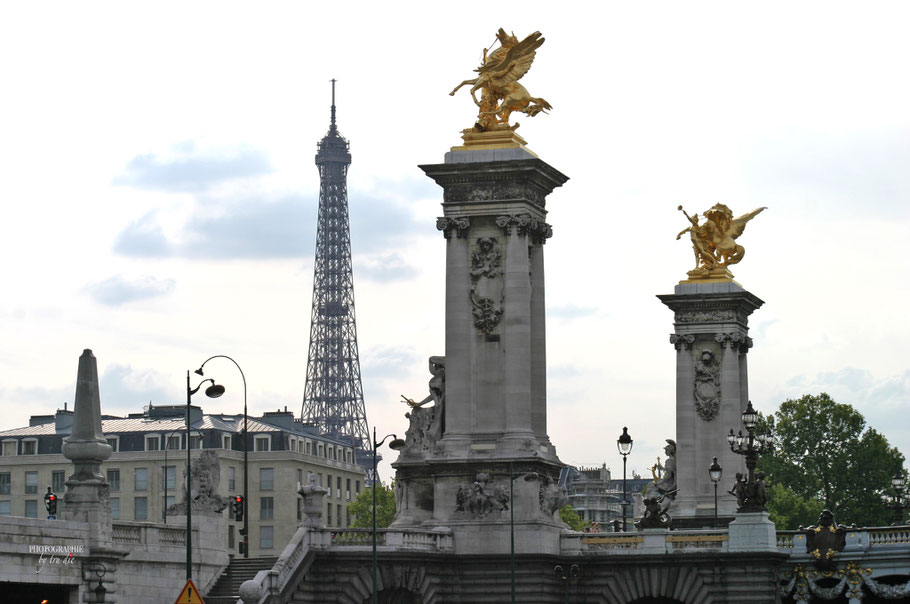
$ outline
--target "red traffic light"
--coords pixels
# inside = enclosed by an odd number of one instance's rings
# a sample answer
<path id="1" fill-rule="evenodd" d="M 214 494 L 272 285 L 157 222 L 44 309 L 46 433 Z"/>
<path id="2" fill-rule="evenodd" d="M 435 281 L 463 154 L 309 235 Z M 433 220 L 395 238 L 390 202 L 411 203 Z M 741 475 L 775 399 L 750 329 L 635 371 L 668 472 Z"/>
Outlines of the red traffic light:
<path id="1" fill-rule="evenodd" d="M 50 495 L 49 497 L 49 501 L 55 501 L 56 497 L 54 495 Z"/>
<path id="2" fill-rule="evenodd" d="M 236 495 L 235 500 L 237 503 L 241 503 L 243 501 L 243 497 L 241 496 L 237 496 Z"/>

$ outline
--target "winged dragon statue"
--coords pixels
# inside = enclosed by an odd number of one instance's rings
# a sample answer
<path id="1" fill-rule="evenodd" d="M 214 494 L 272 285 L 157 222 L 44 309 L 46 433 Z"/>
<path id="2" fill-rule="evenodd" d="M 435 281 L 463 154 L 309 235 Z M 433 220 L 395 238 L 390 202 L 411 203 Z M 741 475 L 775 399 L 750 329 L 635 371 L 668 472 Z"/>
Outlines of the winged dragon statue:
<path id="1" fill-rule="evenodd" d="M 454 95 L 463 86 L 470 85 L 471 96 L 480 110 L 474 130 L 480 132 L 496 130 L 516 130 L 520 124 L 509 125 L 509 120 L 512 113 L 517 111 L 533 116 L 552 108 L 550 104 L 542 98 L 532 97 L 524 86 L 518 82 L 529 70 L 534 60 L 537 50 L 545 41 L 540 32 L 536 32 L 519 41 L 514 34 L 507 34 L 501 27 L 496 34 L 500 46 L 491 52 L 485 49 L 483 64 L 475 70 L 479 75 L 475 78 L 463 81 L 449 94 Z M 480 101 L 476 95 L 477 90 L 481 91 Z"/>
<path id="2" fill-rule="evenodd" d="M 724 271 L 727 266 L 740 262 L 744 256 L 745 251 L 742 245 L 738 245 L 735 241 L 744 231 L 747 223 L 767 207 L 762 207 L 735 218 L 731 210 L 725 204 L 716 204 L 704 213 L 705 222 L 699 224 L 699 215 L 690 216 L 684 211 L 681 204 L 678 208 L 692 224 L 677 235 L 677 241 L 686 231 L 690 233 L 696 261 L 696 268 L 689 272 L 690 276 L 707 275 L 719 271 Z"/>

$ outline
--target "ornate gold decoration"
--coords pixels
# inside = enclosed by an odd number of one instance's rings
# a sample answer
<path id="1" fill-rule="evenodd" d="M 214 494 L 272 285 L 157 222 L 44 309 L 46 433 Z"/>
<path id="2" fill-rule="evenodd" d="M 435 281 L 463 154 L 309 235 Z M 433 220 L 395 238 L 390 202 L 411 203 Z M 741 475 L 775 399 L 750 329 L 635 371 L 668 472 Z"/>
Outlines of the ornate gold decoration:
<path id="1" fill-rule="evenodd" d="M 767 207 L 762 207 L 735 218 L 731 210 L 725 204 L 716 204 L 704 213 L 705 221 L 699 225 L 699 215 L 689 216 L 680 204 L 679 209 L 692 224 L 677 235 L 678 241 L 687 231 L 690 235 L 696 260 L 696 268 L 688 272 L 689 279 L 682 282 L 707 281 L 732 281 L 733 276 L 727 267 L 741 261 L 745 252 L 744 248 L 734 241 L 743 233 L 747 223 Z"/>
<path id="2" fill-rule="evenodd" d="M 495 35 L 500 46 L 494 50 L 484 49 L 483 63 L 475 71 L 479 74 L 476 78 L 463 81 L 450 92 L 452 96 L 463 86 L 469 85 L 472 98 L 480 110 L 474 127 L 463 131 L 466 148 L 497 148 L 524 147 L 525 141 L 514 132 L 520 124 L 509 125 L 510 114 L 517 111 L 533 116 L 553 108 L 546 100 L 532 96 L 518 81 L 528 72 L 536 55 L 536 51 L 545 41 L 540 32 L 535 32 L 521 41 L 513 34 L 507 34 L 501 27 Z M 481 91 L 480 100 L 476 95 L 477 90 Z"/>

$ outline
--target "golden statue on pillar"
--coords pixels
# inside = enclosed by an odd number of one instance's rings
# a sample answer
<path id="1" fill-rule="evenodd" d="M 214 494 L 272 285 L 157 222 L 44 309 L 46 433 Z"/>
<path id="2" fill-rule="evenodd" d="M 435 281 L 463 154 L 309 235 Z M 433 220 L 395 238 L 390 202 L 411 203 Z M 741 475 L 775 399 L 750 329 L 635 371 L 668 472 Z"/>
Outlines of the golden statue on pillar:
<path id="1" fill-rule="evenodd" d="M 697 267 L 687 273 L 690 279 L 682 282 L 709 281 L 731 281 L 733 276 L 727 267 L 741 261 L 745 252 L 744 248 L 734 241 L 743 233 L 747 223 L 767 207 L 761 207 L 734 219 L 731 209 L 723 204 L 716 204 L 704 213 L 704 222 L 699 225 L 699 215 L 689 216 L 680 204 L 679 209 L 692 224 L 677 235 L 678 241 L 684 233 L 689 232 L 693 247 Z"/>
<path id="2" fill-rule="evenodd" d="M 545 99 L 531 96 L 525 87 L 518 82 L 529 70 L 536 55 L 536 51 L 545 41 L 540 32 L 536 32 L 519 41 L 514 34 L 507 34 L 501 27 L 495 35 L 500 46 L 492 50 L 484 49 L 483 64 L 475 70 L 479 75 L 475 78 L 463 81 L 449 93 L 453 96 L 462 86 L 471 85 L 470 94 L 480 110 L 474 127 L 463 131 L 465 145 L 452 150 L 495 148 L 522 147 L 527 143 L 514 132 L 521 125 L 517 122 L 513 125 L 508 124 L 511 114 L 517 111 L 533 116 L 553 108 Z M 481 91 L 480 100 L 476 95 L 477 90 Z"/>

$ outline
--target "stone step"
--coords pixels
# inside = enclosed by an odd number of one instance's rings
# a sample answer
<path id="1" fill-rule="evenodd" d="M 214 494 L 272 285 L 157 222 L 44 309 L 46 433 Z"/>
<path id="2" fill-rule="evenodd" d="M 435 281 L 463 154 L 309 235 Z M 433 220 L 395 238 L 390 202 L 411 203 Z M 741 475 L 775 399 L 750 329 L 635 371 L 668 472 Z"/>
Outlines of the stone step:
<path id="1" fill-rule="evenodd" d="M 206 601 L 212 604 L 235 604 L 239 588 L 245 581 L 253 579 L 259 571 L 272 569 L 278 557 L 268 557 L 266 558 L 238 558 L 232 559 L 229 565 L 223 572 L 221 576 L 206 596 Z"/>

